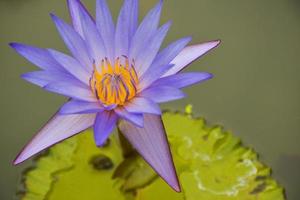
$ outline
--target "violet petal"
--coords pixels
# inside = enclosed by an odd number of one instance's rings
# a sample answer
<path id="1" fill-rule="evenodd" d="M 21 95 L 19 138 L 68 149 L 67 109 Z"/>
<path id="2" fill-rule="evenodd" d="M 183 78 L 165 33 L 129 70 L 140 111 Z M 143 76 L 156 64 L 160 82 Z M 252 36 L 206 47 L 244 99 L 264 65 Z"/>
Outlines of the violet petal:
<path id="1" fill-rule="evenodd" d="M 165 24 L 156 31 L 150 39 L 147 45 L 147 48 L 144 48 L 143 51 L 141 51 L 135 59 L 136 67 L 136 71 L 138 76 L 140 77 L 152 63 L 156 56 L 164 40 L 171 25 L 171 22 L 169 22 Z"/>
<path id="2" fill-rule="evenodd" d="M 167 86 L 179 88 L 183 88 L 191 85 L 203 82 L 212 78 L 213 78 L 213 75 L 209 73 L 205 72 L 191 72 L 187 73 L 180 73 L 162 78 L 153 83 L 151 87 L 154 86 Z"/>
<path id="3" fill-rule="evenodd" d="M 179 89 L 174 87 L 170 87 L 167 85 L 165 86 L 151 87 L 141 92 L 139 95 L 142 97 L 148 98 L 157 103 L 162 103 L 175 100 L 181 99 L 185 97 L 186 95 Z"/>
<path id="4" fill-rule="evenodd" d="M 28 45 L 17 43 L 10 43 L 10 46 L 18 53 L 32 63 L 42 69 L 47 70 L 55 70 L 64 72 L 65 71 L 63 67 L 51 56 L 47 49 L 44 49 Z"/>
<path id="5" fill-rule="evenodd" d="M 45 90 L 59 94 L 76 99 L 91 102 L 95 102 L 98 100 L 97 99 L 92 92 L 87 86 L 80 82 L 75 79 L 76 80 L 66 82 L 64 81 L 58 82 L 54 82 L 49 84 L 44 87 Z"/>
<path id="6" fill-rule="evenodd" d="M 119 117 L 124 119 L 134 124 L 139 127 L 143 127 L 144 122 L 143 115 L 144 114 L 131 113 L 126 110 L 126 109 L 119 107 L 114 110 Z"/>
<path id="7" fill-rule="evenodd" d="M 123 55 L 128 55 L 129 47 L 130 42 L 133 35 L 136 30 L 136 29 L 138 22 L 138 0 L 125 0 L 119 14 L 118 20 L 116 28 L 115 39 L 115 53 L 116 57 L 119 57 Z"/>
<path id="8" fill-rule="evenodd" d="M 175 168 L 173 162 L 165 131 L 161 118 L 161 116 L 154 115 L 148 114 L 144 114 L 144 128 L 139 128 L 125 121 L 124 120 L 120 121 L 119 127 L 121 131 L 128 140 L 132 145 L 139 153 L 166 182 L 176 191 L 179 192 L 181 191 Z"/>
<path id="9" fill-rule="evenodd" d="M 160 0 L 158 4 L 148 12 L 148 13 L 139 26 L 132 39 L 130 46 L 129 57 L 132 58 L 136 58 L 139 53 L 146 47 L 150 38 L 156 31 L 159 24 L 163 2 Z"/>
<path id="10" fill-rule="evenodd" d="M 84 37 L 83 32 L 83 28 L 81 24 L 81 21 L 79 12 L 79 8 L 81 7 L 88 13 L 89 13 L 83 4 L 82 3 L 81 1 L 77 0 L 67 0 L 68 7 L 74 29 L 83 37 Z M 89 18 L 90 17 L 92 21 L 93 19 L 93 17 L 89 14 Z"/>
<path id="11" fill-rule="evenodd" d="M 108 57 L 111 61 L 114 61 L 114 41 L 115 29 L 113 19 L 110 11 L 106 2 L 106 0 L 97 0 L 96 3 L 96 23 L 98 30 L 100 33 L 102 38 L 103 38 L 105 46 L 107 51 Z"/>
<path id="12" fill-rule="evenodd" d="M 72 75 L 83 83 L 87 85 L 89 85 L 89 81 L 90 75 L 87 70 L 88 69 L 80 64 L 77 60 L 70 56 L 65 54 L 58 51 L 49 49 L 50 54 L 51 54 L 56 61 L 61 64 L 62 67 Z"/>
<path id="13" fill-rule="evenodd" d="M 55 71 L 35 71 L 31 72 L 28 72 L 24 74 L 21 75 L 21 78 L 33 84 L 43 87 L 52 82 L 67 81 L 75 78 L 71 76 L 71 75 L 65 72 Z"/>
<path id="14" fill-rule="evenodd" d="M 215 41 L 212 41 L 200 44 L 194 45 L 189 46 L 183 49 L 179 54 L 171 63 L 174 64 L 174 67 L 173 67 L 167 72 L 163 75 L 163 77 L 175 74 L 179 72 L 185 68 L 187 66 L 200 57 L 204 55 L 210 51 L 211 50 L 217 47 L 220 43 L 219 39 Z"/>
<path id="15" fill-rule="evenodd" d="M 93 125 L 95 118 L 95 114 L 79 115 L 65 115 L 55 114 L 47 123 L 37 134 L 23 149 L 14 161 L 13 164 L 17 165 L 18 164 L 24 161 L 43 150 L 53 145 L 74 135 L 77 134 Z"/>
<path id="16" fill-rule="evenodd" d="M 96 145 L 100 147 L 104 145 L 109 136 L 115 127 L 118 119 L 117 115 L 112 111 L 105 111 L 98 113 L 95 121 L 94 128 L 94 140 L 95 138 Z"/>
<path id="17" fill-rule="evenodd" d="M 65 115 L 74 114 L 87 114 L 101 112 L 105 109 L 99 102 L 88 102 L 86 101 L 76 100 L 73 99 L 69 101 L 62 106 L 59 112 L 61 114 L 67 114 Z"/>
<path id="18" fill-rule="evenodd" d="M 89 70 L 89 72 L 92 72 L 93 68 L 93 63 L 88 52 L 85 42 L 81 36 L 73 29 L 73 27 L 63 21 L 63 20 L 52 14 L 51 15 L 52 19 L 56 26 L 58 31 L 59 31 L 61 37 L 72 54 L 79 62 Z"/>
<path id="19" fill-rule="evenodd" d="M 128 103 L 124 105 L 124 107 L 128 112 L 135 113 L 147 113 L 152 114 L 161 115 L 161 111 L 159 106 L 154 102 L 149 99 L 141 97 L 136 97 L 133 99 Z"/>

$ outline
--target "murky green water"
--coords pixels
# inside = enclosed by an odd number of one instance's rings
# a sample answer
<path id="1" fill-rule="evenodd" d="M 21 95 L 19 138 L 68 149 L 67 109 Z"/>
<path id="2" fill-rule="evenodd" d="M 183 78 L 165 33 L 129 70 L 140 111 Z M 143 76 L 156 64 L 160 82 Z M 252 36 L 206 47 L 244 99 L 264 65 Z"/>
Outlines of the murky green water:
<path id="1" fill-rule="evenodd" d="M 300 81 L 299 77 L 300 69 L 300 11 L 300 2 L 296 0 L 274 0 L 270 1 L 254 0 L 243 1 L 233 0 L 224 1 L 220 0 L 166 0 L 163 17 L 164 22 L 171 18 L 174 22 L 167 42 L 183 36 L 192 35 L 194 43 L 220 38 L 223 42 L 222 46 L 191 66 L 189 70 L 200 70 L 215 73 L 215 78 L 207 83 L 187 89 L 188 99 L 164 105 L 165 108 L 178 109 L 183 109 L 187 103 L 193 103 L 196 114 L 207 117 L 209 122 L 223 124 L 225 128 L 231 130 L 247 144 L 259 152 L 263 161 L 273 168 L 275 178 L 286 187 L 288 199 L 297 200 L 300 196 L 300 144 Z M 0 64 L 1 68 L 0 77 L 1 105 L 0 120 L 0 156 L 1 160 L 0 171 L 0 199 L 12 199 L 14 195 L 21 170 L 29 164 L 24 164 L 19 167 L 13 167 L 10 163 L 20 149 L 55 111 L 65 98 L 44 91 L 19 79 L 19 74 L 36 69 L 7 46 L 10 41 L 22 42 L 43 47 L 50 47 L 62 50 L 66 50 L 47 14 L 53 12 L 64 18 L 68 17 L 64 0 L 0 0 Z M 143 15 L 155 0 L 141 0 L 141 11 Z M 120 6 L 121 0 L 109 0 L 115 14 Z M 83 1 L 92 9 L 94 5 L 94 0 Z"/>

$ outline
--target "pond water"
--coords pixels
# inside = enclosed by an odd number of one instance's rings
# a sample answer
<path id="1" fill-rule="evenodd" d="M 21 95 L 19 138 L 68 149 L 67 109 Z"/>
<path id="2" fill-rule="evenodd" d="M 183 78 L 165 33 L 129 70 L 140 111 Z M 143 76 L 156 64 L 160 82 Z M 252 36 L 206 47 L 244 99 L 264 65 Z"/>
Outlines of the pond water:
<path id="1" fill-rule="evenodd" d="M 216 0 L 167 0 L 165 4 L 162 22 L 173 19 L 173 26 L 166 42 L 188 35 L 193 35 L 193 43 L 197 43 L 217 39 L 222 39 L 222 45 L 217 49 L 191 65 L 188 71 L 207 71 L 214 74 L 215 78 L 203 84 L 185 90 L 188 95 L 187 99 L 162 105 L 165 109 L 182 110 L 186 104 L 191 103 L 197 116 L 204 116 L 210 124 L 220 124 L 242 139 L 245 144 L 255 149 L 260 155 L 260 159 L 273 169 L 273 175 L 286 189 L 288 199 L 293 200 L 299 199 L 300 195 L 299 187 L 300 183 L 300 103 L 300 58 L 299 54 L 300 50 L 300 3 L 296 0 L 280 0 L 266 1 L 256 0 L 248 1 L 230 0 L 226 1 Z M 0 77 L 1 105 L 0 119 L 1 123 L 0 156 L 1 160 L 0 171 L 0 199 L 12 199 L 17 188 L 21 171 L 30 164 L 29 162 L 17 167 L 11 166 L 11 161 L 22 147 L 65 100 L 63 97 L 45 92 L 40 89 L 21 80 L 18 75 L 28 71 L 32 71 L 36 68 L 27 62 L 8 47 L 8 43 L 14 41 L 40 46 L 66 50 L 47 13 L 54 12 L 67 20 L 68 15 L 65 2 L 61 0 L 0 0 L 0 62 L 1 70 Z M 154 4 L 154 0 L 141 0 L 141 17 Z M 110 4 L 115 15 L 122 1 L 111 1 Z M 83 0 L 91 10 L 94 6 L 94 0 Z"/>

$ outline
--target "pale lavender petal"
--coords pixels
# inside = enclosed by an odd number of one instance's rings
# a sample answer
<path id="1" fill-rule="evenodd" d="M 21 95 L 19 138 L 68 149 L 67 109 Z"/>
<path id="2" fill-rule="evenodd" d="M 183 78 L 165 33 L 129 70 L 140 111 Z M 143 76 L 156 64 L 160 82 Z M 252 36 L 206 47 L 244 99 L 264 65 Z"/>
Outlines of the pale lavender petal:
<path id="1" fill-rule="evenodd" d="M 158 86 L 166 86 L 166 85 L 171 87 L 182 88 L 195 84 L 203 82 L 212 78 L 213 78 L 213 75 L 209 73 L 205 72 L 192 72 L 188 73 L 180 73 L 173 75 L 161 78 L 154 82 L 151 87 Z"/>
<path id="2" fill-rule="evenodd" d="M 168 22 L 160 28 L 157 31 L 149 41 L 147 47 L 142 51 L 141 51 L 135 59 L 136 67 L 136 71 L 139 77 L 146 71 L 151 64 L 155 58 L 160 48 L 163 41 L 166 36 L 169 29 L 171 25 L 171 22 Z M 164 65 L 159 65 L 162 66 Z"/>
<path id="3" fill-rule="evenodd" d="M 114 110 L 115 112 L 119 117 L 124 119 L 134 124 L 139 127 L 143 127 L 144 120 L 143 119 L 143 114 L 139 114 L 133 113 L 128 112 L 126 109 L 122 108 L 118 108 Z"/>
<path id="4" fill-rule="evenodd" d="M 72 57 L 58 51 L 49 49 L 50 54 L 56 59 L 56 61 L 60 63 L 62 67 L 71 74 L 83 83 L 87 85 L 89 85 L 89 80 L 91 75 L 87 70 L 87 68 L 83 67 L 77 60 Z"/>
<path id="5" fill-rule="evenodd" d="M 92 92 L 88 87 L 81 83 L 73 80 L 71 83 L 71 81 L 65 82 L 57 82 L 51 83 L 45 86 L 44 88 L 45 90 L 60 94 L 65 96 L 70 97 L 75 99 L 80 100 L 91 102 L 96 102 L 97 100 L 93 93 Z"/>
<path id="6" fill-rule="evenodd" d="M 96 5 L 96 24 L 99 31 L 104 41 L 104 42 L 107 52 L 109 58 L 112 62 L 114 59 L 114 40 L 115 30 L 114 23 L 112 18 L 111 13 L 107 5 L 106 0 L 97 0 Z"/>
<path id="7" fill-rule="evenodd" d="M 75 100 L 73 99 L 69 101 L 62 106 L 59 112 L 61 114 L 87 114 L 100 112 L 104 110 L 104 107 L 98 102 L 88 102 L 79 100 Z"/>
<path id="8" fill-rule="evenodd" d="M 147 113 L 152 114 L 161 115 L 161 111 L 159 106 L 154 102 L 148 99 L 140 97 L 135 97 L 135 98 L 125 105 L 124 107 L 128 112 L 135 113 Z"/>
<path id="9" fill-rule="evenodd" d="M 106 110 L 110 111 L 111 110 L 115 109 L 118 105 L 114 104 L 108 105 L 102 104 L 102 105 L 105 109 Z M 100 103 L 101 103 L 101 102 L 100 101 Z"/>
<path id="10" fill-rule="evenodd" d="M 115 127 L 118 119 L 117 115 L 112 111 L 104 111 L 102 112 L 97 114 L 97 115 L 94 126 L 94 136 L 96 144 L 96 145 L 100 147 L 104 145 L 109 136 Z"/>
<path id="11" fill-rule="evenodd" d="M 82 24 L 83 32 L 85 39 L 89 52 L 96 64 L 96 66 L 100 66 L 101 62 L 101 60 L 105 58 L 107 56 L 107 52 L 104 43 L 103 39 L 100 34 L 100 33 L 97 28 L 95 23 L 90 17 L 86 10 L 81 6 L 79 8 Z"/>
<path id="12" fill-rule="evenodd" d="M 149 67 L 145 68 L 142 69 L 141 73 L 143 79 L 143 76 L 148 76 L 146 75 L 151 74 L 151 71 L 155 71 L 156 70 L 162 66 L 164 66 L 170 63 L 182 50 L 191 40 L 191 37 L 185 37 L 174 42 L 169 45 L 164 49 L 156 56 L 154 61 Z"/>
<path id="13" fill-rule="evenodd" d="M 139 153 L 149 164 L 175 191 L 180 192 L 181 190 L 172 158 L 165 131 L 162 121 L 160 116 L 148 114 L 144 114 L 144 128 L 139 128 L 128 122 L 122 120 L 119 125 L 120 130 L 132 145 Z"/>
<path id="14" fill-rule="evenodd" d="M 140 83 L 138 87 L 138 90 L 141 91 L 147 88 L 154 82 L 157 80 L 165 73 L 175 65 L 171 64 L 167 64 L 169 65 L 162 66 L 155 68 L 155 70 L 148 71 L 146 75 L 141 78 Z"/>
<path id="15" fill-rule="evenodd" d="M 81 7 L 88 13 L 89 13 L 82 3 L 78 0 L 67 0 L 68 7 L 74 29 L 84 38 L 83 32 L 83 28 L 81 24 L 81 20 L 79 12 L 80 7 Z M 92 16 L 89 14 L 90 19 L 93 20 Z"/>
<path id="16" fill-rule="evenodd" d="M 32 63 L 42 69 L 47 70 L 52 70 L 65 71 L 60 65 L 50 54 L 46 49 L 39 48 L 23 44 L 15 43 L 10 43 L 10 46 L 15 49 L 17 53 L 24 57 Z"/>
<path id="17" fill-rule="evenodd" d="M 162 7 L 163 2 L 160 0 L 160 1 L 154 8 L 150 10 L 144 19 L 141 23 L 134 35 L 131 42 L 129 56 L 131 58 L 136 58 L 138 54 L 139 53 L 147 47 L 148 41 L 151 37 L 156 31 L 158 27 L 159 24 Z"/>
<path id="18" fill-rule="evenodd" d="M 69 80 L 73 78 L 70 74 L 64 72 L 56 71 L 35 71 L 33 72 L 29 72 L 21 75 L 22 78 L 29 82 L 39 86 L 42 87 L 43 87 L 52 82 L 65 81 Z"/>
<path id="19" fill-rule="evenodd" d="M 115 53 L 116 57 L 119 57 L 123 55 L 128 55 L 130 40 L 132 36 L 136 29 L 138 18 L 138 0 L 125 0 L 121 9 L 118 19 L 115 36 Z"/>
<path id="20" fill-rule="evenodd" d="M 66 23 L 55 15 L 51 14 L 52 19 L 54 22 L 60 34 L 66 45 L 72 54 L 77 60 L 91 72 L 93 68 L 93 63 L 88 52 L 88 50 L 85 43 L 83 39 L 70 25 Z"/>
<path id="21" fill-rule="evenodd" d="M 95 114 L 79 115 L 63 115 L 56 114 L 48 122 L 37 134 L 23 149 L 14 161 L 13 163 L 16 165 L 26 160 L 34 155 L 51 146 L 76 134 L 77 134 L 93 125 L 95 118 Z"/>
<path id="22" fill-rule="evenodd" d="M 173 87 L 169 87 L 168 85 L 166 86 L 151 87 L 143 91 L 138 95 L 140 96 L 149 99 L 157 103 L 162 103 L 175 100 L 181 99 L 185 97 L 186 96 L 180 89 Z"/>
<path id="23" fill-rule="evenodd" d="M 219 39 L 215 41 L 213 41 L 207 42 L 202 44 L 194 45 L 189 46 L 182 50 L 179 54 L 171 63 L 174 64 L 174 67 L 164 74 L 163 77 L 172 75 L 177 73 L 184 69 L 187 66 L 200 57 L 204 55 L 210 51 L 211 50 L 217 47 L 220 43 Z"/>
<path id="24" fill-rule="evenodd" d="M 139 9 L 139 0 L 130 0 L 132 1 L 130 15 L 130 20 L 131 18 L 129 25 L 129 44 L 130 44 L 133 37 L 137 29 L 138 25 Z"/>

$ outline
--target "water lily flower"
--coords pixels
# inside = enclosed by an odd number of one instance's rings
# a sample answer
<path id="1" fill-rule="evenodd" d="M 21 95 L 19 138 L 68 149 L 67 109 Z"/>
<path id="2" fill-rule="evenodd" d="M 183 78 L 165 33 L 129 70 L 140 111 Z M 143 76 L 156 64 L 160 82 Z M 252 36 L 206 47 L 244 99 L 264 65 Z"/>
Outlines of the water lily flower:
<path id="1" fill-rule="evenodd" d="M 161 116 L 160 103 L 180 99 L 186 96 L 180 89 L 212 78 L 211 74 L 203 72 L 180 73 L 186 66 L 212 49 L 218 46 L 219 40 L 188 46 L 191 38 L 187 37 L 177 40 L 162 50 L 160 50 L 163 41 L 171 25 L 170 21 L 160 27 L 159 24 L 163 1 L 159 1 L 148 13 L 139 25 L 138 18 L 138 0 L 125 0 L 115 26 L 107 4 L 105 0 L 97 0 L 96 7 L 96 15 L 95 20 L 79 0 L 68 0 L 68 5 L 72 22 L 71 26 L 55 15 L 51 15 L 59 33 L 71 54 L 71 56 L 52 49 L 44 49 L 17 43 L 10 44 L 18 53 L 40 68 L 40 70 L 23 74 L 22 78 L 51 92 L 66 96 L 70 99 L 59 110 L 24 148 L 14 161 L 14 164 L 18 164 L 47 148 L 79 133 L 88 128 L 93 127 L 95 144 L 101 148 L 113 130 L 117 126 L 132 145 L 163 179 L 176 191 L 180 192 L 180 186 L 176 173 Z"/>

